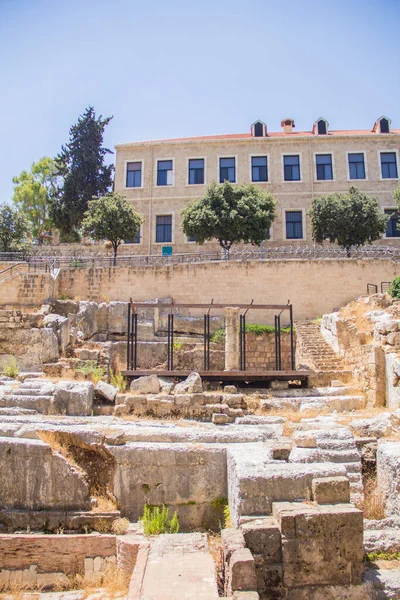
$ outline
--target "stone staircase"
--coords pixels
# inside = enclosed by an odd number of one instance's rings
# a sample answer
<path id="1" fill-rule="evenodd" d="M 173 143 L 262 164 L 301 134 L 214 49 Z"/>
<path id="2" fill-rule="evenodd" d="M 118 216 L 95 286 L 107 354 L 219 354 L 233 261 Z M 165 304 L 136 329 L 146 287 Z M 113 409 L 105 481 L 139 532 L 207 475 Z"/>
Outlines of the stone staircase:
<path id="1" fill-rule="evenodd" d="M 297 364 L 306 366 L 317 371 L 347 371 L 346 365 L 341 357 L 335 353 L 331 347 L 324 339 L 320 332 L 320 326 L 312 321 L 298 321 L 296 324 L 296 344 Z"/>
<path id="2" fill-rule="evenodd" d="M 335 427 L 332 429 L 311 429 L 303 431 L 298 431 L 294 436 L 294 441 L 295 445 L 290 454 L 289 462 L 294 463 L 331 463 L 340 464 L 345 467 L 347 476 L 350 482 L 350 489 L 353 502 L 363 497 L 361 453 L 358 449 L 353 435 L 346 427 Z"/>
<path id="3" fill-rule="evenodd" d="M 260 402 L 262 410 L 285 410 L 303 412 L 313 410 L 320 412 L 326 410 L 329 412 L 336 411 L 341 412 L 345 411 L 360 410 L 365 407 L 365 397 L 357 387 L 340 385 L 341 386 L 284 389 L 280 390 L 272 390 L 272 394 L 268 395 L 260 394 Z"/>

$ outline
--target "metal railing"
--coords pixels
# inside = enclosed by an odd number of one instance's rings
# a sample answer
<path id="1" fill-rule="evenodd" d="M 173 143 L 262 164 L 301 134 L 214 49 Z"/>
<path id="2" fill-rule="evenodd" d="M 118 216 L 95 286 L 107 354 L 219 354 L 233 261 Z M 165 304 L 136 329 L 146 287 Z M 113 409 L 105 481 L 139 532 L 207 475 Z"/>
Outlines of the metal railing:
<path id="1" fill-rule="evenodd" d="M 223 251 L 182 253 L 165 256 L 161 255 L 122 255 L 116 257 L 101 255 L 45 256 L 26 256 L 21 253 L 0 253 L 0 261 L 10 261 L 25 262 L 30 265 L 30 270 L 46 265 L 50 273 L 54 275 L 59 269 L 68 270 L 80 268 L 145 267 L 228 261 L 243 261 L 254 260 L 261 261 L 284 260 L 307 260 L 352 259 L 363 260 L 382 259 L 400 262 L 400 248 L 389 246 L 368 246 L 352 248 L 348 251 L 337 247 L 325 247 L 316 245 L 298 246 L 282 246 L 240 250 L 233 250 L 228 254 Z"/>

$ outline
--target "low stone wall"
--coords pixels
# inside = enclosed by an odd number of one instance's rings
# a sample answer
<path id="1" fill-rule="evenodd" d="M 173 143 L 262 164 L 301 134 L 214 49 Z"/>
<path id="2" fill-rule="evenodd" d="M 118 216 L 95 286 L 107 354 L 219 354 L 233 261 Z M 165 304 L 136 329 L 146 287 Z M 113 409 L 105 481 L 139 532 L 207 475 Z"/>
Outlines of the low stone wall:
<path id="1" fill-rule="evenodd" d="M 0 591 L 16 585 L 32 588 L 43 588 L 52 587 L 62 583 L 66 583 L 66 576 L 82 575 L 89 579 L 96 579 L 106 572 L 107 568 L 110 564 L 115 564 L 129 576 L 133 573 L 140 546 L 144 541 L 142 537 L 130 535 L 120 536 L 99 534 L 95 533 L 86 535 L 69 535 L 27 534 L 0 535 Z"/>

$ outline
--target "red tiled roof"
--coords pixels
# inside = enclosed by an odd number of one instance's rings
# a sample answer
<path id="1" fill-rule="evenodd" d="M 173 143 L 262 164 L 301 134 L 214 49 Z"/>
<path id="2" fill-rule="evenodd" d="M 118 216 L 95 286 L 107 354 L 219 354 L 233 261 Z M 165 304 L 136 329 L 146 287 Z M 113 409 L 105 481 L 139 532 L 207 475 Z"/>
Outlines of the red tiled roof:
<path id="1" fill-rule="evenodd" d="M 290 133 L 278 132 L 267 132 L 267 138 L 278 138 L 315 137 L 344 136 L 350 136 L 352 135 L 358 136 L 370 135 L 375 136 L 379 135 L 370 130 L 330 130 L 326 136 L 322 135 L 318 136 L 311 131 L 299 131 Z M 228 134 L 224 134 L 201 136 L 152 140 L 147 140 L 140 142 L 133 142 L 133 144 L 148 143 L 189 142 L 196 141 L 240 139 L 248 139 L 252 138 L 260 140 L 265 139 L 261 137 L 254 138 L 250 132 L 248 133 Z M 400 129 L 391 129 L 391 134 L 400 134 Z M 390 134 L 378 134 L 381 135 L 390 137 Z M 129 144 L 119 144 L 120 146 L 129 145 Z"/>

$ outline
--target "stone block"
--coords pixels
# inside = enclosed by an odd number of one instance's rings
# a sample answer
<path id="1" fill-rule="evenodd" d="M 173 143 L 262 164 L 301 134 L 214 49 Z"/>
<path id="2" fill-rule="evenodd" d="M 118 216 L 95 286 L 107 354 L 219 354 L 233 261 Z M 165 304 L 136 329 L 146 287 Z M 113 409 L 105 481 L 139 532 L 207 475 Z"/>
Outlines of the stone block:
<path id="1" fill-rule="evenodd" d="M 160 391 L 160 383 L 158 377 L 155 375 L 149 375 L 151 376 L 140 377 L 136 379 L 131 382 L 130 390 L 135 394 L 158 394 Z"/>
<path id="2" fill-rule="evenodd" d="M 221 413 L 213 413 L 212 416 L 212 423 L 219 425 L 227 424 L 229 422 L 229 418 L 227 414 Z"/>
<path id="3" fill-rule="evenodd" d="M 254 560 L 249 549 L 245 548 L 240 548 L 233 552 L 230 558 L 228 569 L 228 595 L 231 595 L 233 591 L 255 591 L 257 588 L 257 581 Z"/>
<path id="4" fill-rule="evenodd" d="M 94 388 L 93 384 L 89 382 L 67 381 L 59 381 L 54 394 L 54 405 L 59 413 L 60 414 L 77 415 L 90 415 L 92 411 L 94 394 Z"/>
<path id="5" fill-rule="evenodd" d="M 159 381 L 161 390 L 162 393 L 169 394 L 171 393 L 175 386 L 175 382 L 173 379 L 169 378 L 165 378 L 159 377 Z"/>
<path id="6" fill-rule="evenodd" d="M 330 478 L 315 478 L 312 482 L 312 489 L 313 499 L 319 504 L 325 504 L 350 503 L 350 480 L 346 477 L 332 477 Z"/>
<path id="7" fill-rule="evenodd" d="M 241 408 L 243 405 L 243 394 L 236 393 L 232 394 L 229 394 L 226 393 L 222 394 L 222 403 L 226 404 L 230 407 L 235 408 Z"/>
<path id="8" fill-rule="evenodd" d="M 252 554 L 262 554 L 264 563 L 279 563 L 281 560 L 281 533 L 277 522 L 272 516 L 253 520 L 240 526 L 247 547 L 251 550 Z"/>
<path id="9" fill-rule="evenodd" d="M 193 372 L 183 381 L 175 385 L 175 394 L 190 393 L 199 393 L 203 392 L 203 387 L 201 378 L 199 374 L 195 372 Z"/>
<path id="10" fill-rule="evenodd" d="M 257 591 L 235 591 L 232 596 L 232 600 L 259 600 L 260 597 Z"/>
<path id="11" fill-rule="evenodd" d="M 288 389 L 289 387 L 289 383 L 286 381 L 280 381 L 276 380 L 278 381 L 271 381 L 271 389 L 278 390 Z"/>
<path id="12" fill-rule="evenodd" d="M 224 558 L 225 563 L 229 562 L 232 554 L 235 550 L 245 548 L 245 540 L 242 531 L 234 528 L 226 528 L 221 531 L 221 536 L 223 548 Z"/>
<path id="13" fill-rule="evenodd" d="M 238 392 L 237 387 L 233 385 L 225 385 L 223 390 L 225 394 L 237 394 Z"/>
<path id="14" fill-rule="evenodd" d="M 272 449 L 272 456 L 273 460 L 280 460 L 287 461 L 289 458 L 292 446 L 291 447 L 291 443 L 282 443 L 278 444 L 274 444 L 273 448 Z"/>
<path id="15" fill-rule="evenodd" d="M 39 440 L 11 438 L 0 438 L 0 506 L 7 508 L 15 508 L 37 510 L 48 508 L 53 508 L 69 510 L 85 510 L 90 508 L 89 487 L 78 470 L 70 464 L 58 453 L 52 451 L 49 445 Z"/>
<path id="16" fill-rule="evenodd" d="M 400 516 L 400 504 L 399 500 L 400 494 L 400 442 L 386 442 L 378 445 L 377 456 L 377 472 L 378 488 L 383 496 L 386 516 Z"/>
<path id="17" fill-rule="evenodd" d="M 96 395 L 105 400 L 109 402 L 114 402 L 116 396 L 118 392 L 118 389 L 112 385 L 107 383 L 103 381 L 99 381 L 95 387 L 95 391 Z"/>

